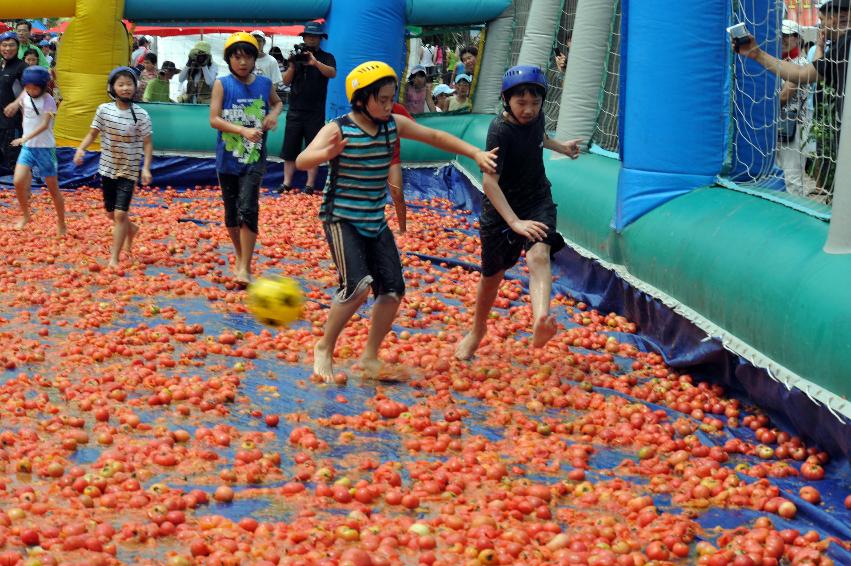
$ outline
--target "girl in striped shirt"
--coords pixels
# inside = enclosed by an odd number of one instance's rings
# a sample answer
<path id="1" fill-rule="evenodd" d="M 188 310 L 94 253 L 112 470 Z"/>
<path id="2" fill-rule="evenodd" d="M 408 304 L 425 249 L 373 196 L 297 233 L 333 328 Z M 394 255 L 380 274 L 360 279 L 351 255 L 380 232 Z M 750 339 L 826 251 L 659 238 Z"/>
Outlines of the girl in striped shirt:
<path id="1" fill-rule="evenodd" d="M 334 381 L 333 354 L 338 337 L 350 319 L 366 299 L 371 288 L 376 298 L 371 317 L 371 326 L 361 363 L 366 377 L 377 378 L 382 374 L 378 351 L 394 320 L 405 290 L 399 253 L 384 214 L 387 191 L 386 186 L 395 143 L 399 137 L 410 138 L 474 160 L 484 172 L 494 173 L 497 149 L 486 152 L 447 133 L 424 127 L 403 116 L 391 114 L 398 83 L 396 72 L 386 63 L 371 61 L 358 66 L 346 77 L 346 90 L 352 108 L 350 112 L 328 123 L 296 160 L 297 168 L 306 170 L 330 160 L 330 172 L 323 194 L 320 216 L 339 278 L 339 285 L 321 338 L 314 347 L 314 375 L 326 382 Z"/>

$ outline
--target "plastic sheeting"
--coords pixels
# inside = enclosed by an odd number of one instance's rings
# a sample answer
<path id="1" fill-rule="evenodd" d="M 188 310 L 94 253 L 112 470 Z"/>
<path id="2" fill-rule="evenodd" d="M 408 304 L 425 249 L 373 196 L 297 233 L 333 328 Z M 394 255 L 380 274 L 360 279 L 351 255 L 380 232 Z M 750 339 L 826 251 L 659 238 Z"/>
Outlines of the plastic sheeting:
<path id="1" fill-rule="evenodd" d="M 612 16 L 615 4 L 614 0 L 583 0 L 577 3 L 575 22 L 573 28 L 572 43 L 566 69 L 556 132 L 556 139 L 580 139 L 590 142 L 594 129 L 600 98 L 600 92 L 608 49 Z"/>
<path id="2" fill-rule="evenodd" d="M 725 162 L 726 116 L 729 110 L 726 84 L 730 49 L 725 30 L 728 19 L 727 3 L 673 3 L 663 0 L 623 0 L 621 31 L 620 135 L 623 166 L 618 188 L 618 205 L 613 225 L 619 231 L 642 215 L 670 199 L 712 182 Z M 662 55 L 669 52 L 676 45 L 677 57 L 667 59 Z"/>
<path id="3" fill-rule="evenodd" d="M 405 67 L 404 36 L 405 14 L 406 5 L 404 0 L 362 0 L 358 2 L 346 2 L 337 0 L 332 5 L 324 27 L 329 36 L 323 43 L 323 48 L 335 55 L 337 66 L 337 79 L 329 82 L 326 107 L 326 118 L 331 119 L 350 111 L 350 105 L 345 92 L 345 77 L 359 64 L 372 60 L 380 60 L 392 66 L 401 78 Z"/>
<path id="4" fill-rule="evenodd" d="M 489 21 L 497 17 L 507 8 L 511 5 L 511 0 L 467 0 L 463 2 L 456 0 L 406 0 L 406 16 L 408 24 L 421 26 L 432 25 L 459 24 L 481 24 Z"/>
<path id="5" fill-rule="evenodd" d="M 237 3 L 226 0 L 126 0 L 125 17 L 135 22 L 196 21 L 253 22 L 284 22 L 314 20 L 325 16 L 331 4 L 331 0 L 289 0 L 285 2 L 274 0 L 242 0 Z"/>

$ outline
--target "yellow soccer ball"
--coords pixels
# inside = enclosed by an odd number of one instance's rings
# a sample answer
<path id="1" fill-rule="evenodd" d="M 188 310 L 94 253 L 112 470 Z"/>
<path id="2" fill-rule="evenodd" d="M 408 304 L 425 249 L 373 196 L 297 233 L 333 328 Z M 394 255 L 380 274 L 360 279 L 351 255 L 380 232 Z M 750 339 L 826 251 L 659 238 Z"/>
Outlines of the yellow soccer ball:
<path id="1" fill-rule="evenodd" d="M 292 278 L 272 276 L 259 278 L 249 285 L 247 292 L 247 307 L 259 322 L 276 327 L 285 326 L 300 318 L 304 301 L 304 295 L 298 282 Z"/>

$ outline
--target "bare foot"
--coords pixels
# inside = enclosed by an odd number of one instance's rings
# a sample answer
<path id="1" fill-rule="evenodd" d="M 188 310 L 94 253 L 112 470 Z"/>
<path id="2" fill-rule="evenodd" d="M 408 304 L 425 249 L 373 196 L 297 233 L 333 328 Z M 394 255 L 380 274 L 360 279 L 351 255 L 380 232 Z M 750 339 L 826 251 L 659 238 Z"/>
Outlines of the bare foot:
<path id="1" fill-rule="evenodd" d="M 28 215 L 24 215 L 14 226 L 15 229 L 20 230 L 24 228 L 29 222 L 30 220 L 30 216 Z"/>
<path id="2" fill-rule="evenodd" d="M 538 320 L 533 327 L 533 347 L 539 348 L 544 346 L 557 332 L 557 325 L 556 318 L 552 315 Z"/>
<path id="3" fill-rule="evenodd" d="M 57 230 L 58 234 L 60 237 L 64 237 L 67 233 L 67 229 L 66 224 L 63 222 L 58 224 L 58 228 Z"/>
<path id="4" fill-rule="evenodd" d="M 333 360 L 333 352 L 321 347 L 318 341 L 314 348 L 314 375 L 319 377 L 324 383 L 334 383 Z"/>
<path id="5" fill-rule="evenodd" d="M 108 264 L 108 268 L 111 269 L 118 269 L 120 265 L 119 266 L 119 261 L 115 260 L 110 260 Z"/>
<path id="6" fill-rule="evenodd" d="M 402 366 L 395 364 L 386 364 L 376 358 L 371 358 L 361 357 L 358 363 L 359 368 L 364 379 L 393 383 L 404 382 L 409 380 L 410 376 L 406 370 Z"/>
<path id="7" fill-rule="evenodd" d="M 468 333 L 460 342 L 455 352 L 455 357 L 460 360 L 465 361 L 470 360 L 474 355 L 486 333 L 485 331 L 478 332 L 474 330 Z"/>
<path id="8" fill-rule="evenodd" d="M 252 280 L 251 275 L 247 270 L 240 270 L 235 273 L 235 277 L 237 285 L 243 288 L 247 288 L 251 281 Z"/>
<path id="9" fill-rule="evenodd" d="M 230 262 L 229 268 L 230 268 L 231 273 L 235 275 L 237 274 L 239 270 L 239 266 L 241 262 L 240 257 L 236 256 L 233 262 Z"/>
<path id="10" fill-rule="evenodd" d="M 128 231 L 125 241 L 125 249 L 128 254 L 132 253 L 132 246 L 134 239 L 136 235 L 139 231 L 139 227 L 135 224 L 131 222 Z"/>

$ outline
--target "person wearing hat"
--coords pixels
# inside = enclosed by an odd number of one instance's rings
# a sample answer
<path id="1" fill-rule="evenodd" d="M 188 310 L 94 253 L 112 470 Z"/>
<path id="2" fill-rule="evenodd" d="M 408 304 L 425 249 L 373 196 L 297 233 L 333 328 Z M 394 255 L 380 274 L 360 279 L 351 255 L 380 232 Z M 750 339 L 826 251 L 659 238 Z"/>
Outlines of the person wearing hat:
<path id="1" fill-rule="evenodd" d="M 325 123 L 325 110 L 328 80 L 336 76 L 336 61 L 333 55 L 321 49 L 320 44 L 322 39 L 328 37 L 319 22 L 307 22 L 301 35 L 305 41 L 289 56 L 289 65 L 283 76 L 283 83 L 290 86 L 289 108 L 287 113 L 283 147 L 281 155 L 284 161 L 284 181 L 278 192 L 290 191 L 295 170 L 295 160 L 304 145 L 310 144 Z M 308 170 L 305 191 L 309 193 L 313 191 L 318 167 L 313 167 Z"/>
<path id="2" fill-rule="evenodd" d="M 131 66 L 142 65 L 143 61 L 145 55 L 150 52 L 152 42 L 152 38 L 148 36 L 141 36 L 136 40 L 137 48 L 132 51 L 130 58 Z"/>
<path id="3" fill-rule="evenodd" d="M 186 66 L 179 73 L 179 83 L 186 81 L 183 94 L 178 97 L 178 102 L 197 104 L 210 104 L 212 88 L 217 76 L 217 68 L 212 64 L 211 45 L 205 41 L 198 41 L 190 51 Z"/>
<path id="4" fill-rule="evenodd" d="M 52 67 L 53 63 L 53 58 L 50 52 L 50 43 L 47 39 L 43 39 L 37 44 L 43 54 L 47 60 L 50 67 Z"/>
<path id="5" fill-rule="evenodd" d="M 45 56 L 37 46 L 36 44 L 32 43 L 31 36 L 32 25 L 30 21 L 26 20 L 20 20 L 15 23 L 15 28 L 19 43 L 18 50 L 18 58 L 23 59 L 25 52 L 34 47 L 38 51 L 39 61 L 39 65 L 49 69 L 50 64 Z"/>
<path id="6" fill-rule="evenodd" d="M 22 126 L 22 120 L 16 101 L 18 95 L 22 90 L 22 75 L 26 65 L 18 56 L 19 40 L 14 30 L 0 34 L 0 107 L 3 111 L 0 115 L 0 174 L 12 174 L 20 151 L 20 147 L 10 146 L 11 142 L 21 136 Z"/>
<path id="7" fill-rule="evenodd" d="M 829 46 L 822 46 L 821 40 L 817 45 L 814 61 L 801 66 L 791 61 L 778 59 L 760 48 L 751 36 L 749 42 L 738 47 L 737 51 L 740 56 L 752 59 L 769 71 L 785 81 L 789 81 L 796 85 L 814 83 L 820 80 L 836 91 L 836 111 L 841 114 L 843 106 L 849 53 L 851 50 L 851 34 L 847 33 L 851 26 L 851 0 L 831 0 L 820 7 L 824 29 L 824 38 L 831 41 Z"/>
<path id="8" fill-rule="evenodd" d="M 264 47 L 267 42 L 267 37 L 262 30 L 255 30 L 250 33 L 258 43 L 259 47 L 259 54 L 255 64 L 254 73 L 259 76 L 265 76 L 269 78 L 275 86 L 282 82 L 282 75 L 276 59 L 269 55 L 264 51 Z"/>
<path id="9" fill-rule="evenodd" d="M 432 89 L 432 96 L 434 103 L 436 112 L 448 112 L 450 98 L 455 94 L 455 90 L 445 84 L 439 84 Z"/>
<path id="10" fill-rule="evenodd" d="M 408 83 L 405 93 L 405 108 L 412 114 L 421 114 L 425 112 L 435 112 L 434 103 L 431 96 L 432 83 L 427 83 L 426 68 L 421 65 L 415 65 L 411 70 L 408 76 Z"/>
<path id="11" fill-rule="evenodd" d="M 464 110 L 468 111 L 472 111 L 472 103 L 469 98 L 470 88 L 473 78 L 471 75 L 464 73 L 455 77 L 455 95 L 449 99 L 448 111 L 460 111 Z"/>
<path id="12" fill-rule="evenodd" d="M 802 119 L 806 110 L 806 102 L 809 89 L 790 81 L 784 81 L 779 95 L 781 108 L 778 124 L 778 138 L 776 163 L 783 170 L 787 193 L 805 196 L 803 172 L 805 158 L 801 151 Z M 806 57 L 802 55 L 800 47 L 800 27 L 797 22 L 790 20 L 783 20 L 781 27 L 782 43 L 782 60 L 802 66 L 808 64 Z"/>
<path id="13" fill-rule="evenodd" d="M 172 61 L 164 61 L 158 72 L 157 77 L 147 83 L 142 99 L 145 102 L 157 102 L 168 103 L 173 102 L 170 98 L 170 81 L 174 75 L 180 72 Z"/>

